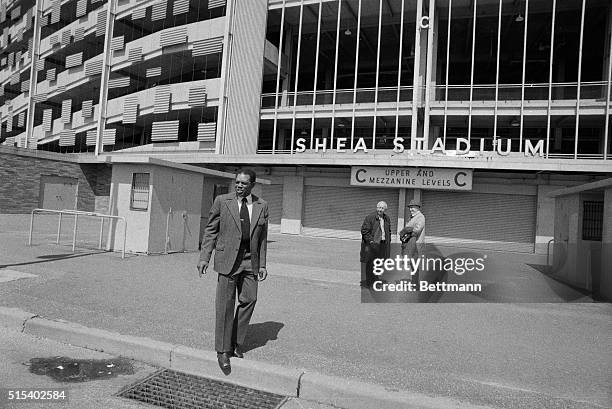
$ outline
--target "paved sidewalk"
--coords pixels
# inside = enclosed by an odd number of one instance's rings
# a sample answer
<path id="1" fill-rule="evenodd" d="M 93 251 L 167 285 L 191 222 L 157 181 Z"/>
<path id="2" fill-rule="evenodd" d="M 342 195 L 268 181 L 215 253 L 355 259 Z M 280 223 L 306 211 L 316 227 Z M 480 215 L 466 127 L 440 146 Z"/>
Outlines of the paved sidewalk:
<path id="1" fill-rule="evenodd" d="M 48 360 L 58 356 L 89 363 L 95 360 L 103 360 L 112 361 L 116 356 L 60 343 L 54 340 L 42 339 L 8 329 L 0 332 L 0 384 L 4 388 L 12 388 L 17 390 L 30 389 L 44 390 L 53 389 L 62 389 L 68 396 L 67 401 L 58 402 L 57 407 L 64 409 L 98 409 L 102 408 L 123 409 L 142 409 L 146 407 L 141 402 L 116 396 L 119 391 L 142 380 L 156 372 L 160 368 L 137 362 L 131 362 L 134 373 L 130 373 L 96 379 L 95 372 L 84 371 L 88 377 L 83 377 L 84 381 L 72 382 L 65 378 L 60 381 L 39 372 L 31 373 L 31 359 Z M 288 398 L 278 409 L 334 409 L 334 407 L 296 398 Z M 13 401 L 8 403 L 5 391 L 0 391 L 0 405 L 4 409 L 40 409 L 44 404 L 37 402 Z M 57 375 L 62 373 L 56 370 L 46 373 Z"/>
<path id="2" fill-rule="evenodd" d="M 460 399 L 470 403 L 510 408 L 555 407 L 612 407 L 609 385 L 612 362 L 612 307 L 608 304 L 588 303 L 590 298 L 543 275 L 533 266 L 546 263 L 541 256 L 488 252 L 487 283 L 491 290 L 485 298 L 472 295 L 466 304 L 362 304 L 359 283 L 358 241 L 319 239 L 271 234 L 269 246 L 269 280 L 260 285 L 259 299 L 249 332 L 247 359 L 364 381 L 395 389 Z M 215 274 L 199 279 L 195 268 L 197 253 L 129 257 L 122 261 L 120 255 L 81 249 L 74 255 L 66 245 L 53 246 L 55 232 L 52 221 L 35 234 L 34 247 L 25 247 L 29 218 L 0 216 L 0 268 L 37 275 L 0 283 L 0 306 L 16 307 L 48 318 L 61 319 L 92 327 L 205 350 L 213 349 Z M 506 301 L 507 294 L 530 301 L 536 293 L 548 304 L 508 304 L 475 302 Z M 96 229 L 83 227 L 82 235 L 97 245 Z M 453 301 L 453 294 L 438 294 L 436 301 Z M 66 225 L 62 244 L 69 244 L 70 225 Z M 459 254 L 456 249 L 437 249 L 446 256 Z"/>

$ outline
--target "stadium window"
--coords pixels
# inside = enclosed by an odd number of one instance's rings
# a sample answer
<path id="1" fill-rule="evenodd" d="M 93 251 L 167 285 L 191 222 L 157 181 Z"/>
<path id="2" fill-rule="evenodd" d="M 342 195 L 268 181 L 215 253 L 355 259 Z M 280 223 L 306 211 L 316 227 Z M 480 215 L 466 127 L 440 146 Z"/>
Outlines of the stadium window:
<path id="1" fill-rule="evenodd" d="M 582 238 L 583 240 L 594 241 L 602 241 L 603 214 L 603 201 L 584 201 L 583 215 Z"/>

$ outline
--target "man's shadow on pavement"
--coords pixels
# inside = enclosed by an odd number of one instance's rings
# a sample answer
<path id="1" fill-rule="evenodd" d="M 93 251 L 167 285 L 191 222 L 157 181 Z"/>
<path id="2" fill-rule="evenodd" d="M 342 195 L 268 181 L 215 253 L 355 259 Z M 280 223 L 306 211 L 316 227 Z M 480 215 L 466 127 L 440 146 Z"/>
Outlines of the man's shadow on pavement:
<path id="1" fill-rule="evenodd" d="M 266 345 L 268 341 L 277 340 L 279 331 L 284 327 L 283 323 L 271 321 L 266 321 L 268 322 L 249 324 L 247 341 L 245 347 L 245 352 L 261 347 Z"/>

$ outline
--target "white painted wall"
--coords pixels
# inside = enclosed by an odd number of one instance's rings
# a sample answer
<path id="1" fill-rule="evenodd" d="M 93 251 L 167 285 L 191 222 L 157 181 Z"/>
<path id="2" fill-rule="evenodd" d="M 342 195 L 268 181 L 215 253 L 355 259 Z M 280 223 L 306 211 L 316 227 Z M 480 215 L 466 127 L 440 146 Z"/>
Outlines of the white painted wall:
<path id="1" fill-rule="evenodd" d="M 151 173 L 150 184 L 153 180 L 153 171 L 154 166 L 150 165 L 134 164 L 113 164 L 111 184 L 111 206 L 113 215 L 125 217 L 127 221 L 126 251 L 131 252 L 139 252 L 146 253 L 148 250 L 149 224 L 151 209 L 151 204 L 147 211 L 137 210 L 130 210 L 130 198 L 133 173 Z M 110 241 L 112 248 L 117 251 L 121 250 L 123 242 L 123 223 L 113 223 L 110 235 Z M 152 190 L 150 185 L 150 198 Z"/>
<path id="2" fill-rule="evenodd" d="M 166 249 L 166 238 L 168 252 L 197 250 L 199 242 L 201 206 L 204 174 L 189 172 L 172 168 L 157 166 L 154 169 L 152 198 L 151 203 L 151 215 L 148 239 L 149 245 L 149 253 L 163 253 Z M 166 237 L 166 226 L 168 234 Z"/>

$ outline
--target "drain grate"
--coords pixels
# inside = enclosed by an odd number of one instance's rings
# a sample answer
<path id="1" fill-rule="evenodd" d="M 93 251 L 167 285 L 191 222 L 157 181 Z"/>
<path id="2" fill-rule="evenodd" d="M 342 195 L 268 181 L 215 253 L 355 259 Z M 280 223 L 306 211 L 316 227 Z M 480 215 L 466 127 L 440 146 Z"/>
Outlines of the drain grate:
<path id="1" fill-rule="evenodd" d="M 201 408 L 220 409 L 276 409 L 286 400 L 284 396 L 210 379 L 166 369 L 164 369 L 153 374 L 147 378 L 119 392 L 119 396 L 170 409 L 197 409 Z"/>

